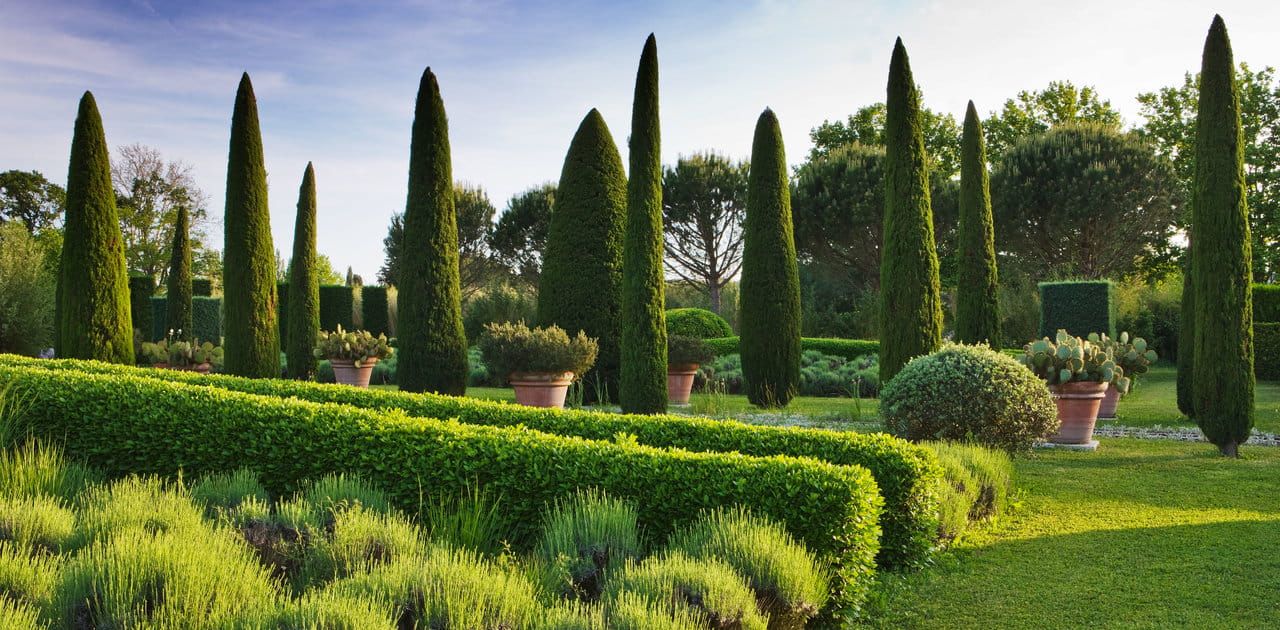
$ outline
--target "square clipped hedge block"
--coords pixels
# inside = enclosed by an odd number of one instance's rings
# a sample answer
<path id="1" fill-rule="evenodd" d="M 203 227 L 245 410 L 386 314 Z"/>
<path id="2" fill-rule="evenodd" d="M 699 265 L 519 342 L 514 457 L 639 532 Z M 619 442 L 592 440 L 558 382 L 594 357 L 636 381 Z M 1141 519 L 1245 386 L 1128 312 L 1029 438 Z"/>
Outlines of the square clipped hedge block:
<path id="1" fill-rule="evenodd" d="M 221 345 L 222 325 L 221 298 L 198 296 L 192 298 L 192 321 L 193 335 L 199 340 L 212 342 L 216 345 Z"/>
<path id="2" fill-rule="evenodd" d="M 385 286 L 370 285 L 362 287 L 362 299 L 361 303 L 363 328 L 367 331 L 376 336 L 380 334 L 386 334 L 390 337 L 389 322 L 389 311 L 387 290 Z"/>
<path id="3" fill-rule="evenodd" d="M 1280 285 L 1262 284 L 1254 284 L 1252 290 L 1254 323 L 1269 323 L 1280 322 Z"/>
<path id="4" fill-rule="evenodd" d="M 354 300 L 352 288 L 344 285 L 320 285 L 319 290 L 320 329 L 326 331 L 334 331 L 339 324 L 346 330 L 353 330 Z"/>
<path id="5" fill-rule="evenodd" d="M 1084 337 L 1091 333 L 1104 333 L 1114 338 L 1116 334 L 1115 325 L 1116 302 L 1114 284 L 1109 281 L 1078 281 L 1074 282 L 1045 282 L 1038 285 L 1041 301 L 1040 336 L 1053 338 L 1059 329 L 1064 329 L 1073 336 Z"/>
<path id="6" fill-rule="evenodd" d="M 192 278 L 192 293 L 193 297 L 212 297 L 212 280 L 208 278 Z"/>
<path id="7" fill-rule="evenodd" d="M 1255 377 L 1260 380 L 1280 380 L 1280 322 L 1255 322 L 1254 327 Z"/>
<path id="8" fill-rule="evenodd" d="M 131 276 L 128 281 L 130 296 L 132 323 L 132 327 L 137 330 L 145 337 L 153 331 L 152 312 L 150 305 L 150 301 L 154 294 L 156 286 L 154 280 L 149 276 Z"/>

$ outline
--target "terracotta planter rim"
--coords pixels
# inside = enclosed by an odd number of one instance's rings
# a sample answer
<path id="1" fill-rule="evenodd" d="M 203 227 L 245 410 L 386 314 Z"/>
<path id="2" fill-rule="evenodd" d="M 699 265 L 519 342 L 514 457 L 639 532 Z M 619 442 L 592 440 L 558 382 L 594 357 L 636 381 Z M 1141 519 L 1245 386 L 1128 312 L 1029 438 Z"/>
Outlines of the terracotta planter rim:
<path id="1" fill-rule="evenodd" d="M 331 365 L 348 366 L 354 367 L 354 360 L 338 359 L 328 359 Z M 361 368 L 368 366 L 374 365 L 379 359 L 375 357 L 363 359 L 361 361 Z"/>
<path id="2" fill-rule="evenodd" d="M 668 373 L 683 373 L 696 372 L 701 364 L 697 363 L 674 363 L 668 365 Z"/>
<path id="3" fill-rule="evenodd" d="M 508 380 L 513 382 L 517 381 L 533 383 L 556 383 L 564 381 L 572 381 L 575 373 L 566 371 L 567 372 L 513 372 L 508 376 Z"/>

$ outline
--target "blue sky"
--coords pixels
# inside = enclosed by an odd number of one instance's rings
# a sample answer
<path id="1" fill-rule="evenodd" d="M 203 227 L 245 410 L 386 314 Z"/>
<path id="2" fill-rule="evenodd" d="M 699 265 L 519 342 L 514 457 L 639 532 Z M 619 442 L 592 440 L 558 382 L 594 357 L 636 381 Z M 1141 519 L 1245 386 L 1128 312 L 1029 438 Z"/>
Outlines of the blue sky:
<path id="1" fill-rule="evenodd" d="M 253 79 L 264 137 L 275 243 L 282 252 L 290 251 L 297 191 L 305 164 L 313 160 L 318 175 L 318 248 L 341 269 L 349 265 L 370 281 L 384 257 L 381 244 L 391 215 L 404 209 L 411 118 L 419 76 L 427 65 L 437 74 L 448 111 L 455 178 L 485 187 L 499 212 L 518 191 L 557 179 L 571 136 L 589 108 L 600 108 L 625 158 L 636 63 L 646 35 L 654 31 L 659 45 L 663 161 L 706 148 L 748 158 L 755 117 L 767 106 L 781 119 L 789 162 L 799 163 L 810 148 L 809 129 L 883 99 L 888 61 L 895 37 L 902 36 L 927 107 L 961 115 L 969 98 L 985 114 L 1022 90 L 1042 88 L 1055 79 L 1094 86 L 1134 124 L 1140 122 L 1135 95 L 1182 82 L 1183 72 L 1197 70 L 1203 39 L 1215 10 L 1226 19 L 1237 61 L 1280 67 L 1280 2 L 1194 1 L 1040 3 L 1020 1 L 857 2 L 817 1 L 528 2 L 491 0 L 338 2 L 4 0 L 0 5 L 0 169 L 38 170 L 63 183 L 77 102 L 84 89 L 95 92 L 111 147 L 139 142 L 190 164 L 220 223 L 223 204 L 229 124 L 236 86 L 243 70 Z"/>

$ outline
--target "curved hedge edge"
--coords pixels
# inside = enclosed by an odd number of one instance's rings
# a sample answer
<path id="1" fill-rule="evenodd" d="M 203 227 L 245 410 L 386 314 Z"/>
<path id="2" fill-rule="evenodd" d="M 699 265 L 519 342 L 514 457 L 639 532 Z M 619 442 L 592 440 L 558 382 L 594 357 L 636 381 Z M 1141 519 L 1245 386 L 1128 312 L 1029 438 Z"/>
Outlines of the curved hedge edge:
<path id="1" fill-rule="evenodd" d="M 499 402 L 436 395 L 361 389 L 294 381 L 264 380 L 215 375 L 204 376 L 183 372 L 146 368 L 130 368 L 77 360 L 43 360 L 0 354 L 0 365 L 17 364 L 53 369 L 66 369 L 115 374 L 143 373 L 149 377 L 267 395 L 346 404 L 369 409 L 400 409 L 411 415 L 436 418 L 455 418 L 470 424 L 497 426 L 522 426 L 549 433 L 609 441 L 620 433 L 635 435 L 639 443 L 656 447 L 675 447 L 694 451 L 735 452 L 757 456 L 783 455 L 809 457 L 840 465 L 862 465 L 875 477 L 885 504 L 878 564 L 883 568 L 918 568 L 925 564 L 935 548 L 943 472 L 933 451 L 885 434 L 860 434 L 812 429 L 749 425 L 733 421 L 677 416 L 646 416 L 613 414 L 587 411 L 538 409 Z"/>

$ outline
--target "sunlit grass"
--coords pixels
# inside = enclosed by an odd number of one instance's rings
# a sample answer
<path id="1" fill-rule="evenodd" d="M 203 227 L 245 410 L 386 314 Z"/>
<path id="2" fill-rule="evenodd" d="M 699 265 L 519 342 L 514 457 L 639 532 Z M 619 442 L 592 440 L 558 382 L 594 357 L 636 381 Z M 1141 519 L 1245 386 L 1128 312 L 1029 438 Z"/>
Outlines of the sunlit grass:
<path id="1" fill-rule="evenodd" d="M 1101 426 L 1111 425 L 1145 427 L 1157 425 L 1193 427 L 1197 426 L 1178 411 L 1176 401 L 1176 368 L 1170 365 L 1153 366 L 1148 373 L 1139 377 L 1136 385 L 1131 393 L 1122 398 L 1117 410 L 1117 420 L 1100 422 Z M 1280 381 L 1260 381 L 1256 383 L 1255 398 L 1255 428 L 1260 431 L 1275 433 L 1280 432 Z"/>

